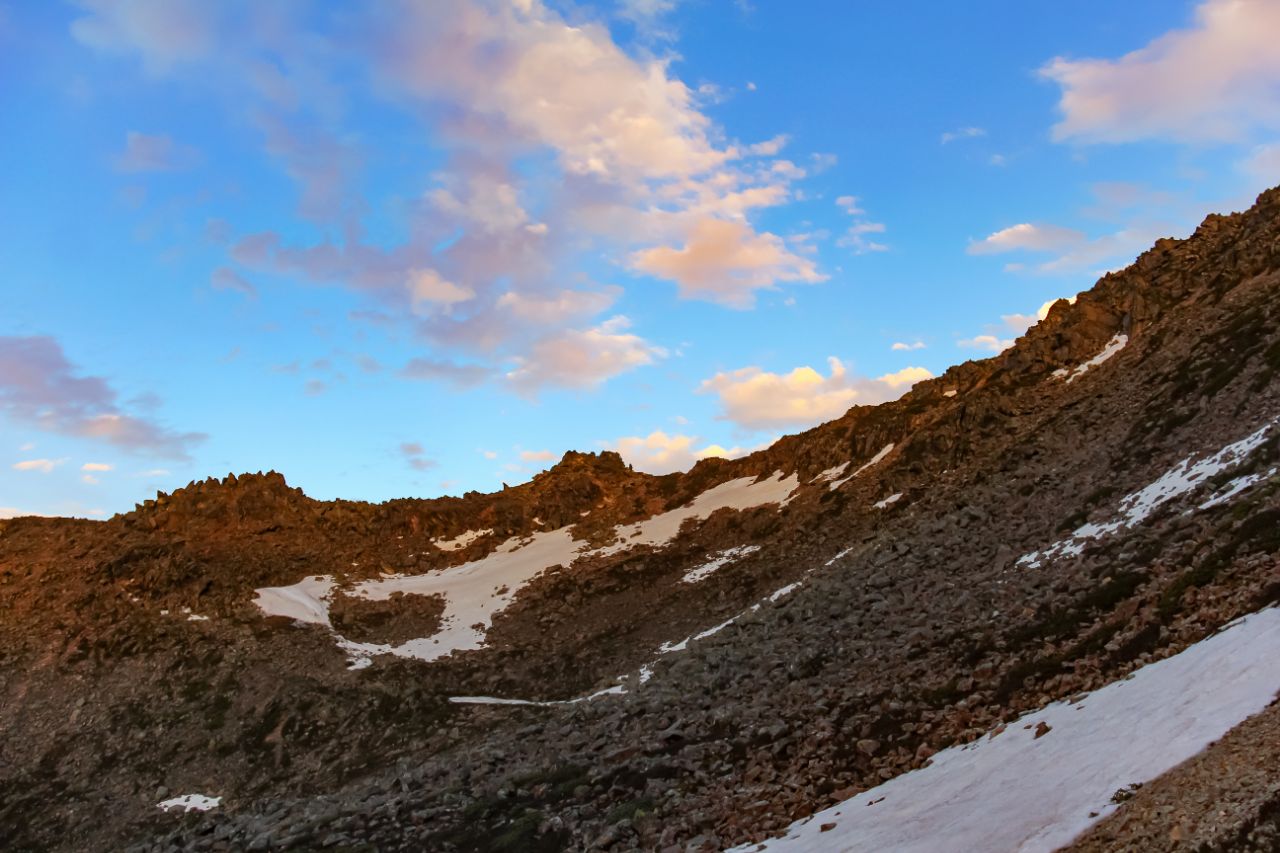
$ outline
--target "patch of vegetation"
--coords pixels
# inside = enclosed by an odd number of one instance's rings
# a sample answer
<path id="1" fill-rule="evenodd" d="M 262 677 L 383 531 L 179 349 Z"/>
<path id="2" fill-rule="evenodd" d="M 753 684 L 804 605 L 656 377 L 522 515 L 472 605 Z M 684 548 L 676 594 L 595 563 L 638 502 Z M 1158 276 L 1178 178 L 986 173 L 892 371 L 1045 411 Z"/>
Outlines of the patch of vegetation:
<path id="1" fill-rule="evenodd" d="M 625 802 L 613 807 L 606 816 L 606 823 L 615 824 L 624 820 L 632 820 L 651 812 L 655 806 L 650 798 L 639 798 Z"/>

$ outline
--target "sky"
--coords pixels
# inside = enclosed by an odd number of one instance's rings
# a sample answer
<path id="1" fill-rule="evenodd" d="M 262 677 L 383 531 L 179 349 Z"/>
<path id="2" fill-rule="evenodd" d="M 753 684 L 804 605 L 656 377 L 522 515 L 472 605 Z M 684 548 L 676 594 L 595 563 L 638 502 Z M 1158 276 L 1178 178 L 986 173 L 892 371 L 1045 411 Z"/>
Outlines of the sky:
<path id="1" fill-rule="evenodd" d="M 1186 237 L 1207 213 L 1245 209 L 1280 173 L 1280 0 L 875 3 L 844 0 L 389 0 L 337 3 L 176 0 L 0 0 L 0 513 L 105 517 L 204 477 L 276 469 L 313 497 L 370 500 L 488 491 L 523 482 L 570 450 L 617 450 L 638 469 L 665 474 L 708 456 L 737 456 L 863 405 L 897 398 L 919 380 L 1008 347 L 1054 299 L 1074 295 L 1163 236 Z"/>

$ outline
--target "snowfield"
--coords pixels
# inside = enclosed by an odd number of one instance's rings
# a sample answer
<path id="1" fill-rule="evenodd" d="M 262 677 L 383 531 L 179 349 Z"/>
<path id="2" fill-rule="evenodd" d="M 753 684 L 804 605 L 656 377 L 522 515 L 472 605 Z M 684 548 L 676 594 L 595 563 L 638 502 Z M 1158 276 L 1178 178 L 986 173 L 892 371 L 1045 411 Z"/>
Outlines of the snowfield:
<path id="1" fill-rule="evenodd" d="M 685 506 L 656 515 L 642 522 L 617 528 L 618 543 L 603 550 L 602 554 L 617 553 L 638 545 L 662 545 L 674 540 L 685 520 L 705 518 L 723 508 L 743 510 L 769 504 L 786 505 L 799 485 L 798 474 L 785 477 L 779 471 L 770 477 L 757 481 L 755 477 L 745 477 L 731 480 L 706 490 Z"/>
<path id="2" fill-rule="evenodd" d="M 894 851 L 898 853 L 934 853 L 938 851 L 1049 852 L 1069 843 L 1118 807 L 1110 800 L 1117 791 L 1153 779 L 1196 754 L 1239 723 L 1269 706 L 1280 688 L 1280 610 L 1272 608 L 1242 619 L 1177 655 L 1147 666 L 1074 702 L 1057 702 L 973 743 L 940 751 L 927 767 L 900 776 L 792 825 L 786 835 L 759 845 L 742 845 L 734 851 Z"/>
<path id="3" fill-rule="evenodd" d="M 1207 480 L 1240 464 L 1265 442 L 1276 421 L 1272 421 L 1248 436 L 1224 447 L 1214 454 L 1198 461 L 1189 456 L 1146 487 L 1125 497 L 1118 504 L 1118 518 L 1101 524 L 1087 523 L 1078 528 L 1069 536 L 1043 549 L 1022 556 L 1016 564 L 1036 569 L 1048 560 L 1081 554 L 1088 541 L 1140 524 L 1158 508 L 1169 501 L 1200 488 Z M 1208 508 L 1229 499 L 1271 475 L 1266 476 L 1237 478 L 1229 487 L 1201 505 L 1200 509 Z"/>
<path id="4" fill-rule="evenodd" d="M 572 538 L 569 527 L 508 540 L 483 558 L 445 569 L 418 575 L 395 575 L 360 581 L 342 590 L 346 595 L 376 601 L 387 600 L 395 593 L 442 597 L 446 604 L 437 633 L 396 645 L 352 641 L 333 631 L 337 645 L 350 656 L 350 669 L 366 669 L 372 656 L 386 654 L 431 662 L 457 652 L 482 648 L 493 617 L 511 603 L 519 591 L 544 570 L 558 565 L 567 567 L 583 555 L 583 544 Z M 663 545 L 675 537 L 685 520 L 703 518 L 722 508 L 745 509 L 768 504 L 784 505 L 798 486 L 798 476 L 785 477 L 779 472 L 768 478 L 743 477 L 708 489 L 684 506 L 615 531 L 620 542 L 594 553 L 608 555 L 640 545 Z M 328 606 L 337 586 L 333 576 L 315 575 L 285 587 L 269 587 L 256 590 L 255 604 L 264 613 L 333 629 Z M 758 550 L 758 546 L 743 546 L 723 552 L 714 560 L 691 573 L 694 583 L 722 566 Z M 470 531 L 435 545 L 446 550 L 458 549 L 493 531 Z"/>

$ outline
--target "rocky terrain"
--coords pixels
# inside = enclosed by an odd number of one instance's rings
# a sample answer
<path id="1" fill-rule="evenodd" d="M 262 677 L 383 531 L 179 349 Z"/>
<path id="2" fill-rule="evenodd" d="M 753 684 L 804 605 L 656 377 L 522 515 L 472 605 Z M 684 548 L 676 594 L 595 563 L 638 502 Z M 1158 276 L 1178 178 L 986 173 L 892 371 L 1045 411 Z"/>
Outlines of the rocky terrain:
<path id="1" fill-rule="evenodd" d="M 1247 213 L 1209 217 L 1187 241 L 1165 240 L 1070 303 L 1063 299 L 1010 350 L 918 384 L 898 402 L 863 408 L 739 460 L 704 460 L 687 473 L 655 477 L 631 471 L 616 454 L 572 454 L 528 483 L 493 494 L 372 504 L 313 501 L 272 472 L 198 482 L 104 522 L 33 518 L 0 521 L 0 838 L 13 850 L 711 850 L 770 839 L 801 819 L 926 764 L 943 748 L 974 741 L 1049 703 L 1099 689 L 1280 599 L 1280 193 L 1269 190 Z M 1141 788 L 1076 842 L 1078 849 L 1274 850 L 1277 820 L 1273 709 L 1247 722 L 1201 756 Z M 197 792 L 220 800 L 206 812 L 161 810 L 157 803 Z"/>

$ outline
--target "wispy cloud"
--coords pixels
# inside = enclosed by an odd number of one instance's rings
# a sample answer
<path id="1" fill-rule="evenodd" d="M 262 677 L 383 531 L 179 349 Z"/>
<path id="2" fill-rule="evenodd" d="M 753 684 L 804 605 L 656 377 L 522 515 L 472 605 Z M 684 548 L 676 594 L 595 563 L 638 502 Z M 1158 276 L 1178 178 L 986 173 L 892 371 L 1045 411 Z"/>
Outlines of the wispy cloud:
<path id="1" fill-rule="evenodd" d="M 199 155 L 196 149 L 177 143 L 167 135 L 150 135 L 130 130 L 127 134 L 124 150 L 116 157 L 115 166 L 118 171 L 129 173 L 174 171 L 188 168 L 198 161 Z"/>
<path id="2" fill-rule="evenodd" d="M 942 133 L 940 139 L 941 144 L 946 145 L 958 140 L 977 138 L 986 136 L 987 132 L 984 128 L 972 126 L 966 126 Z"/>
<path id="3" fill-rule="evenodd" d="M 102 441 L 132 452 L 187 459 L 191 448 L 207 437 L 201 433 L 172 431 L 140 413 L 126 411 L 117 394 L 105 378 L 80 375 L 64 354 L 58 342 L 50 337 L 0 337 L 0 412 L 14 419 L 47 431 Z"/>

